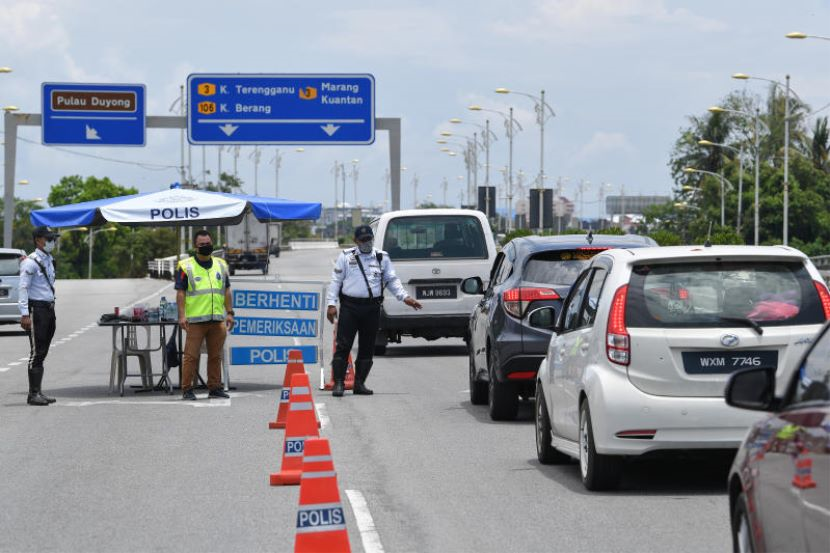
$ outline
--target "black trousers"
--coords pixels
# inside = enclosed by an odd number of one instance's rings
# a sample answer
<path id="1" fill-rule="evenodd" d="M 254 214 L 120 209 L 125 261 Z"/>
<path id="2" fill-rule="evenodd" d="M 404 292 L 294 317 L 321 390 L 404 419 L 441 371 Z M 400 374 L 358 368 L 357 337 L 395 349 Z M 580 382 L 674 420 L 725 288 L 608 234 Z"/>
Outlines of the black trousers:
<path id="1" fill-rule="evenodd" d="M 34 393 L 40 392 L 44 369 L 43 363 L 47 355 L 56 330 L 56 318 L 53 304 L 39 303 L 30 303 L 29 308 L 32 326 L 28 334 L 30 343 L 30 355 L 28 364 L 29 392 Z"/>
<path id="2" fill-rule="evenodd" d="M 341 297 L 339 317 L 337 330 L 335 350 L 332 361 L 332 368 L 334 380 L 344 380 L 347 367 L 347 360 L 355 338 L 358 333 L 358 353 L 355 365 L 355 376 L 357 380 L 362 382 L 366 377 L 373 362 L 374 348 L 380 320 L 380 304 L 373 302 L 360 303 L 351 301 L 346 298 Z"/>

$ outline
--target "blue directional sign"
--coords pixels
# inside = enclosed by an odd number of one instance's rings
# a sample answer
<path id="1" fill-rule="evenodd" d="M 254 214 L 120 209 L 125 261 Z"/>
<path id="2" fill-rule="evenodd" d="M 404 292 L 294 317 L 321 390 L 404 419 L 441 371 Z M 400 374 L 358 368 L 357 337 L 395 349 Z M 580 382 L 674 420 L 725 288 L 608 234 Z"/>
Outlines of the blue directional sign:
<path id="1" fill-rule="evenodd" d="M 105 146 L 144 146 L 146 122 L 145 105 L 145 86 L 138 84 L 42 83 L 42 143 L 46 145 Z"/>
<path id="2" fill-rule="evenodd" d="M 374 140 L 374 109 L 375 89 L 374 76 L 366 74 L 191 74 L 188 78 L 188 110 L 187 117 L 188 139 L 193 144 L 321 144 L 356 145 L 371 144 Z"/>

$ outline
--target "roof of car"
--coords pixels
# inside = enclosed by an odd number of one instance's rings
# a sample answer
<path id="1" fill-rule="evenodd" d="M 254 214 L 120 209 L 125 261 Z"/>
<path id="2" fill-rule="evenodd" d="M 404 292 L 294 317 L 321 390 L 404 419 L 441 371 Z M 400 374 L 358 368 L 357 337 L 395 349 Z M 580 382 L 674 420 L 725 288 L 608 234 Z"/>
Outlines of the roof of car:
<path id="1" fill-rule="evenodd" d="M 613 235 L 593 234 L 590 243 L 587 235 L 574 235 L 539 236 L 533 235 L 514 238 L 511 242 L 517 250 L 533 252 L 561 249 L 590 248 L 599 248 L 603 247 L 614 248 L 640 248 L 657 246 L 656 242 L 648 237 L 636 235 Z"/>
<path id="2" fill-rule="evenodd" d="M 746 258 L 751 257 L 755 258 L 762 257 L 800 259 L 808 258 L 802 251 L 786 246 L 743 246 L 725 245 L 715 246 L 691 245 L 689 246 L 651 247 L 619 251 L 609 250 L 602 253 L 603 257 L 608 255 L 628 261 L 641 261 L 671 259 L 692 259 L 702 257 L 735 257 Z"/>
<path id="3" fill-rule="evenodd" d="M 376 220 L 398 217 L 428 216 L 461 215 L 474 216 L 478 218 L 484 217 L 484 213 L 477 210 L 450 208 L 436 208 L 434 209 L 421 209 L 401 210 L 384 213 L 381 217 Z"/>
<path id="4" fill-rule="evenodd" d="M 11 253 L 21 255 L 26 255 L 25 251 L 20 249 L 14 248 L 0 248 L 0 254 L 7 254 Z"/>

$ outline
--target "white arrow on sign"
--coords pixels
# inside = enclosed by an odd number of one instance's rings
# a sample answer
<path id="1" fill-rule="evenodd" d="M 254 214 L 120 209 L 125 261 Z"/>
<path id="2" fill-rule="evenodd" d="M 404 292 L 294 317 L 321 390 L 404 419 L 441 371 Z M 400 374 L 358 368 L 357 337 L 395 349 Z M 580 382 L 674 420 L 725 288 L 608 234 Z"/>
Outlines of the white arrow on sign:
<path id="1" fill-rule="evenodd" d="M 96 129 L 88 125 L 85 125 L 85 136 L 87 140 L 101 140 L 101 138 L 98 134 Z"/>
<path id="2" fill-rule="evenodd" d="M 223 131 L 227 136 L 230 136 L 240 127 L 232 125 L 229 123 L 219 127 L 219 129 Z"/>
<path id="3" fill-rule="evenodd" d="M 330 123 L 325 126 L 321 126 L 322 130 L 324 130 L 328 136 L 332 136 L 340 127 L 341 126 L 336 126 Z"/>

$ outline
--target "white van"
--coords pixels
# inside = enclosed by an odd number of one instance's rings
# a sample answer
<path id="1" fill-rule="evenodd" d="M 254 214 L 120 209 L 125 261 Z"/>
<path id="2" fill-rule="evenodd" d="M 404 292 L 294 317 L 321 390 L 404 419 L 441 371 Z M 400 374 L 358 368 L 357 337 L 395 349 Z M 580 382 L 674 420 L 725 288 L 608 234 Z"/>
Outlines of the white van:
<path id="1" fill-rule="evenodd" d="M 387 291 L 381 314 L 381 321 L 375 349 L 376 354 L 383 355 L 388 342 L 400 343 L 401 336 L 405 335 L 433 340 L 446 337 L 467 337 L 470 315 L 482 296 L 463 293 L 460 283 L 467 278 L 477 276 L 487 285 L 490 268 L 497 252 L 488 220 L 482 212 L 462 209 L 420 209 L 389 212 L 370 223 L 375 235 L 375 246 L 388 254 L 405 290 L 423 305 L 423 310 L 416 311 L 397 301 Z"/>
<path id="2" fill-rule="evenodd" d="M 20 320 L 20 314 L 18 304 L 18 295 L 20 264 L 22 260 L 27 256 L 23 250 L 15 249 L 0 248 L 0 324 L 19 324 Z"/>

